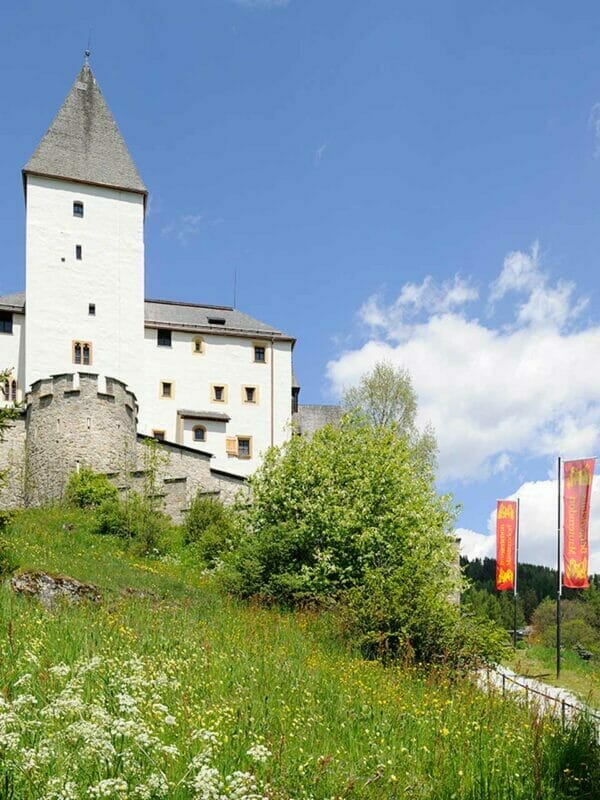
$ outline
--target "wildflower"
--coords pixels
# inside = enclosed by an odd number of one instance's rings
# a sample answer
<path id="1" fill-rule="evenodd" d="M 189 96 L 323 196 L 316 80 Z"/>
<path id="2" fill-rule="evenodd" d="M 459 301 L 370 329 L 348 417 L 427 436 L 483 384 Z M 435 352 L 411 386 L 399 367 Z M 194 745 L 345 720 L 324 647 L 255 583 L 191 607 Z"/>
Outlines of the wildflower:
<path id="1" fill-rule="evenodd" d="M 246 754 L 252 758 L 256 763 L 264 763 L 272 756 L 272 752 L 265 746 L 261 744 L 255 744 L 247 750 Z"/>
<path id="2" fill-rule="evenodd" d="M 165 724 L 173 726 L 176 725 L 176 718 L 172 715 L 167 715 L 164 720 Z"/>
<path id="3" fill-rule="evenodd" d="M 123 779 L 117 778 L 103 779 L 98 783 L 88 788 L 88 795 L 93 798 L 119 798 L 125 798 L 127 794 L 127 784 Z"/>

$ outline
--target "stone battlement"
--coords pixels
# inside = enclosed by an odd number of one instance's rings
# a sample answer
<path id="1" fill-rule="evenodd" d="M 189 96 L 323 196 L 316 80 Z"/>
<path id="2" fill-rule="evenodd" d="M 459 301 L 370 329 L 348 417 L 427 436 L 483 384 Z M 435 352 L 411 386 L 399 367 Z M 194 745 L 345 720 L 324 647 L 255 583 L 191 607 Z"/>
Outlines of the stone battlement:
<path id="1" fill-rule="evenodd" d="M 27 409 L 31 406 L 40 408 L 40 404 L 47 406 L 54 398 L 58 401 L 73 398 L 89 402 L 95 400 L 123 405 L 137 420 L 138 410 L 137 397 L 121 380 L 108 376 L 101 376 L 96 373 L 77 372 L 75 373 L 65 373 L 51 376 L 45 379 L 41 379 L 32 384 L 30 391 L 26 395 L 25 402 Z"/>

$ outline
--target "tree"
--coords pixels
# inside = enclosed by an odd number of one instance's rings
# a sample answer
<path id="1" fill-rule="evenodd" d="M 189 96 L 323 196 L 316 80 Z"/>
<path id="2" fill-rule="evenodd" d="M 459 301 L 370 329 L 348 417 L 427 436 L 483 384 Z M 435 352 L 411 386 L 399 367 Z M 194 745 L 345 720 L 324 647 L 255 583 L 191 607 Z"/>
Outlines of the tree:
<path id="1" fill-rule="evenodd" d="M 347 411 L 361 415 L 374 427 L 394 427 L 399 435 L 407 436 L 417 457 L 434 464 L 437 450 L 437 446 L 433 429 L 428 425 L 421 434 L 416 425 L 417 399 L 408 370 L 401 368 L 396 368 L 388 362 L 383 361 L 376 364 L 372 371 L 364 375 L 357 386 L 348 389 L 343 396 L 342 405 Z"/>
<path id="2" fill-rule="evenodd" d="M 262 465 L 250 479 L 253 501 L 246 513 L 246 531 L 234 552 L 226 556 L 222 577 L 228 589 L 243 597 L 255 597 L 292 604 L 336 604 L 346 632 L 360 643 L 365 652 L 409 653 L 424 661 L 463 647 L 466 636 L 460 630 L 460 610 L 449 598 L 460 588 L 461 580 L 452 532 L 456 510 L 451 497 L 436 494 L 433 470 L 427 461 L 419 463 L 413 442 L 396 424 L 372 425 L 362 416 L 346 414 L 338 426 L 325 426 L 310 439 L 295 436 L 280 448 L 270 449 Z"/>

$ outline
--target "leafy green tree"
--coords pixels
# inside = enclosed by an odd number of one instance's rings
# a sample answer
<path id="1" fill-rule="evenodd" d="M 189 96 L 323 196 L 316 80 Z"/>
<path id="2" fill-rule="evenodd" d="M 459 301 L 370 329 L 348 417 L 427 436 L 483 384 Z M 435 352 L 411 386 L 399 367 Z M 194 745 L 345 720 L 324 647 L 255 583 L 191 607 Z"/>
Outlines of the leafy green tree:
<path id="1" fill-rule="evenodd" d="M 437 447 L 433 429 L 428 425 L 421 434 L 416 426 L 417 399 L 408 370 L 395 367 L 387 362 L 383 361 L 376 364 L 372 371 L 364 375 L 357 386 L 348 389 L 342 399 L 342 405 L 347 411 L 361 415 L 374 427 L 393 427 L 399 434 L 407 437 L 420 461 L 427 460 L 434 464 L 436 456 Z"/>
<path id="2" fill-rule="evenodd" d="M 345 414 L 339 426 L 326 426 L 309 439 L 295 436 L 281 448 L 272 448 L 251 481 L 253 500 L 246 517 L 247 530 L 235 551 L 225 559 L 223 578 L 228 589 L 244 597 L 256 596 L 286 603 L 337 603 L 342 610 L 343 628 L 369 652 L 380 651 L 409 654 L 426 660 L 460 648 L 460 611 L 450 599 L 462 586 L 452 531 L 456 512 L 451 497 L 436 494 L 432 463 L 418 456 L 412 438 L 395 423 L 371 425 L 363 415 Z"/>

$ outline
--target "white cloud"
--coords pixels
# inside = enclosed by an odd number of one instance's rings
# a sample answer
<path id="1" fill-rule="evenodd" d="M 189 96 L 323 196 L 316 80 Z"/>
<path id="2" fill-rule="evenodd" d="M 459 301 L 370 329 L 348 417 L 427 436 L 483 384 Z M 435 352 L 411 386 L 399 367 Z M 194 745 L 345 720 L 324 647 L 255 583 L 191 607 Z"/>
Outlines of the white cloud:
<path id="1" fill-rule="evenodd" d="M 315 152 L 313 161 L 316 167 L 320 163 L 323 157 L 328 146 L 327 142 L 319 146 Z"/>
<path id="2" fill-rule="evenodd" d="M 540 564 L 556 568 L 557 550 L 557 481 L 548 480 L 523 483 L 517 491 L 505 499 L 520 499 L 520 525 L 519 562 Z M 462 528 L 456 529 L 456 535 L 461 538 L 461 553 L 471 558 L 495 557 L 495 537 L 496 513 L 495 509 L 489 514 L 488 525 L 488 533 L 484 534 Z M 590 546 L 590 573 L 600 573 L 600 476 L 596 475 L 594 479 L 590 512 L 589 542 Z"/>
<path id="3" fill-rule="evenodd" d="M 200 233 L 201 227 L 201 223 L 204 219 L 204 215 L 200 213 L 194 213 L 190 214 L 183 214 L 175 221 L 173 221 L 162 227 L 161 232 L 161 236 L 166 237 L 173 237 L 182 244 L 187 244 L 188 240 Z"/>
<path id="4" fill-rule="evenodd" d="M 432 422 L 438 439 L 440 474 L 444 478 L 472 480 L 510 469 L 515 456 L 587 455 L 600 445 L 600 371 L 595 368 L 594 354 L 600 352 L 600 326 L 594 324 L 577 330 L 572 325 L 587 300 L 575 297 L 575 286 L 558 281 L 554 286 L 540 267 L 538 246 L 529 253 L 515 252 L 506 257 L 499 277 L 491 286 L 487 301 L 507 305 L 506 295 L 517 294 L 512 324 L 494 327 L 466 314 L 463 306 L 477 298 L 476 288 L 458 276 L 440 286 L 429 276 L 420 284 L 405 284 L 394 302 L 386 305 L 379 296 L 370 297 L 360 310 L 359 319 L 368 329 L 368 341 L 359 348 L 346 351 L 328 364 L 328 375 L 335 393 L 353 384 L 378 361 L 384 360 L 409 369 L 419 401 L 419 423 Z"/>

